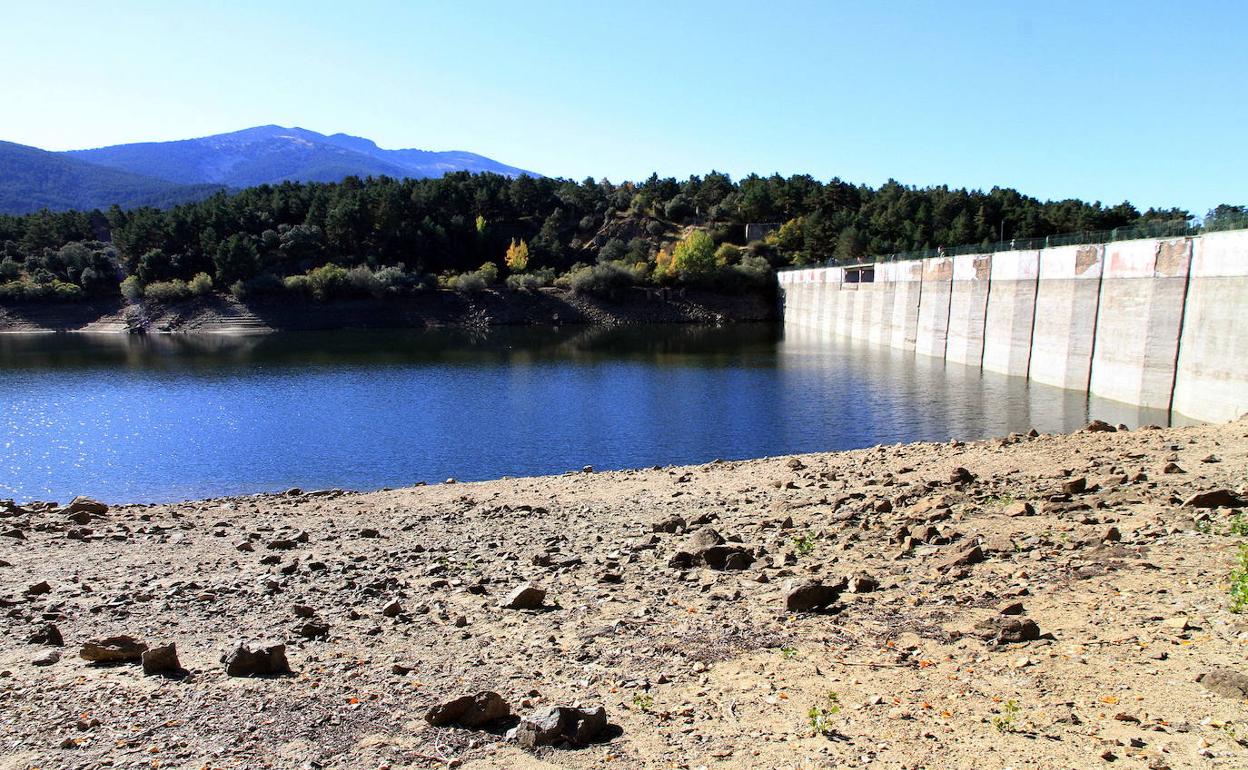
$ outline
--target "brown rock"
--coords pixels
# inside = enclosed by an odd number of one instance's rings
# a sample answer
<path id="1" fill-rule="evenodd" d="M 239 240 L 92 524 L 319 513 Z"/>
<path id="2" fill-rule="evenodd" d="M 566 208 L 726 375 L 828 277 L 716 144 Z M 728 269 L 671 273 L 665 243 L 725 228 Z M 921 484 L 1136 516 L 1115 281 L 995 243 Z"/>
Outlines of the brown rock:
<path id="1" fill-rule="evenodd" d="M 240 640 L 228 651 L 222 655 L 221 662 L 225 664 L 225 668 L 227 676 L 283 675 L 291 673 L 285 653 L 285 645 L 271 642 L 246 642 Z"/>
<path id="2" fill-rule="evenodd" d="M 103 515 L 107 513 L 109 509 L 105 504 L 87 497 L 81 496 L 74 498 L 70 503 L 61 510 L 61 513 L 68 514 L 86 513 L 92 515 Z"/>
<path id="3" fill-rule="evenodd" d="M 514 732 L 515 740 L 524 748 L 533 748 L 541 746 L 558 746 L 579 747 L 604 737 L 608 726 L 605 708 L 588 709 L 555 706 L 543 709 L 522 720 Z"/>
<path id="4" fill-rule="evenodd" d="M 1031 516 L 1035 514 L 1034 508 L 1030 503 L 1022 501 L 1017 501 L 1007 506 L 1004 510 L 1005 515 L 1012 517 Z"/>
<path id="5" fill-rule="evenodd" d="M 182 672 L 174 643 L 169 643 L 146 649 L 141 656 L 143 671 L 145 675 L 168 675 Z"/>
<path id="6" fill-rule="evenodd" d="M 80 650 L 80 657 L 94 663 L 115 663 L 140 661 L 143 652 L 148 649 L 147 644 L 128 635 L 119 635 L 85 643 Z"/>
<path id="7" fill-rule="evenodd" d="M 1065 494 L 1077 494 L 1083 492 L 1087 489 L 1087 482 L 1086 477 L 1076 477 L 1064 481 L 1061 485 L 1061 491 Z"/>
<path id="8" fill-rule="evenodd" d="M 947 557 L 936 565 L 939 570 L 948 570 L 956 567 L 973 565 L 984 561 L 984 551 L 978 546 L 973 546 L 969 548 L 964 548 Z"/>
<path id="9" fill-rule="evenodd" d="M 456 725 L 469 728 L 477 728 L 509 717 L 511 713 L 510 707 L 497 692 L 484 691 L 473 695 L 462 696 L 435 706 L 426 713 L 425 720 L 433 726 Z"/>
<path id="10" fill-rule="evenodd" d="M 1248 505 L 1248 502 L 1229 489 L 1222 488 L 1194 494 L 1181 503 L 1183 507 L 1207 508 L 1232 507 L 1240 507 Z"/>
<path id="11" fill-rule="evenodd" d="M 843 581 L 836 584 L 829 585 L 818 582 L 807 583 L 791 590 L 786 597 L 785 604 L 787 610 L 795 612 L 822 611 L 829 609 L 837 600 L 847 585 Z"/>
<path id="12" fill-rule="evenodd" d="M 1209 670 L 1199 675 L 1197 679 L 1205 688 L 1218 695 L 1239 700 L 1248 699 L 1248 676 L 1236 670 L 1224 667 L 1217 667 Z"/>
<path id="13" fill-rule="evenodd" d="M 546 595 L 545 591 L 526 583 L 514 589 L 499 602 L 499 607 L 509 609 L 537 609 L 542 606 Z"/>

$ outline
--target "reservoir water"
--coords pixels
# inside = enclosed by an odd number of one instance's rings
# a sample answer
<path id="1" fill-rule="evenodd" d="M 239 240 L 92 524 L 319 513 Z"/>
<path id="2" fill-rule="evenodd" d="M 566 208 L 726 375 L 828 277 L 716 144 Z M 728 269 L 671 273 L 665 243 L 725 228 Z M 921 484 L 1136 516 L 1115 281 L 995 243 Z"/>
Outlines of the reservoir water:
<path id="1" fill-rule="evenodd" d="M 1096 416 L 1116 424 L 1168 424 L 1167 416 L 946 362 L 769 325 L 723 327 L 557 328 L 279 333 L 265 336 L 0 335 L 0 497 L 65 501 L 80 493 L 111 502 L 157 502 L 269 491 L 339 487 L 364 490 L 430 482 L 558 473 L 591 465 L 600 470 L 855 448 L 883 443 L 982 438 L 1035 428 L 1044 432 L 1072 431 Z"/>

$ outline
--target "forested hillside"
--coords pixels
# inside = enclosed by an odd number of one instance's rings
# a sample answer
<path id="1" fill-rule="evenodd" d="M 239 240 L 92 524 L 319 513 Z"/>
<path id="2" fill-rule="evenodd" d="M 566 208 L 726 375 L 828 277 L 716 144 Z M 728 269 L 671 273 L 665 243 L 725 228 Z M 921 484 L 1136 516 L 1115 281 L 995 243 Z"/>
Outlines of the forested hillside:
<path id="1" fill-rule="evenodd" d="M 48 213 L 0 217 L 0 297 L 34 299 L 116 293 L 160 299 L 218 290 L 237 294 L 293 292 L 322 298 L 336 294 L 397 294 L 437 287 L 474 291 L 501 282 L 521 290 L 557 283 L 580 291 L 609 292 L 632 284 L 702 283 L 729 288 L 768 282 L 775 266 L 834 258 L 845 260 L 918 248 L 1112 228 L 1150 221 L 1189 218 L 1185 210 L 1139 211 L 1127 203 L 1110 206 L 1076 200 L 1042 202 L 1007 188 L 983 192 L 943 187 L 913 188 L 891 181 L 878 188 L 800 176 L 748 177 L 737 182 L 718 172 L 681 181 L 653 176 L 640 184 L 460 173 L 434 179 L 349 178 L 337 184 L 295 183 L 257 187 L 171 208 Z M 778 223 L 764 239 L 746 243 L 745 223 Z M 1243 212 L 1243 207 L 1220 207 L 1223 214 Z"/>

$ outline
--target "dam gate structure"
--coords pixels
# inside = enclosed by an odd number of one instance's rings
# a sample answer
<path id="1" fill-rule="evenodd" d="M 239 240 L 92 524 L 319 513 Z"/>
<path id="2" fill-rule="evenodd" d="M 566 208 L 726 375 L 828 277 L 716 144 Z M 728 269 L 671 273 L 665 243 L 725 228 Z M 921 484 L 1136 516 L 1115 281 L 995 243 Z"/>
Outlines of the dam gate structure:
<path id="1" fill-rule="evenodd" d="M 1145 409 L 1163 410 L 1200 421 L 1227 421 L 1248 413 L 1248 230 L 1226 230 L 1199 234 L 992 251 L 853 265 L 787 268 L 777 273 L 783 323 L 1009 375 Z"/>

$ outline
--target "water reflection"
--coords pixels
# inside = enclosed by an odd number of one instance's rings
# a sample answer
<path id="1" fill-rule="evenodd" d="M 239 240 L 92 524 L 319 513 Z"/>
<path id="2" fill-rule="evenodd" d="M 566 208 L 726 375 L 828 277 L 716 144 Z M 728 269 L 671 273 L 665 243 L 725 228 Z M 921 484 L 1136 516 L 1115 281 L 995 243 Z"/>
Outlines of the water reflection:
<path id="1" fill-rule="evenodd" d="M 912 440 L 970 439 L 1036 428 L 1045 431 L 1072 431 L 1090 419 L 1087 396 L 919 356 L 766 324 L 731 327 L 524 328 L 471 332 L 460 330 L 308 332 L 255 336 L 0 335 L 0 496 L 63 500 L 75 494 L 92 494 L 113 502 L 173 500 L 295 487 L 375 488 L 455 477 L 464 480 L 559 472 L 578 467 L 618 468 L 849 448 Z M 1093 401 L 1090 414 L 1114 423 L 1166 423 L 1163 415 Z"/>

